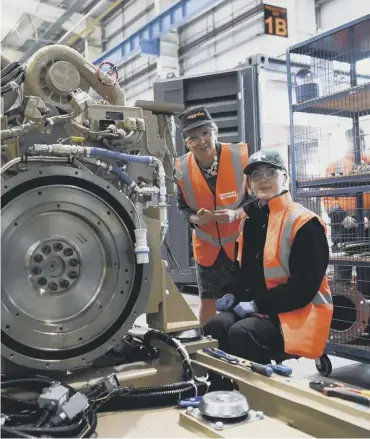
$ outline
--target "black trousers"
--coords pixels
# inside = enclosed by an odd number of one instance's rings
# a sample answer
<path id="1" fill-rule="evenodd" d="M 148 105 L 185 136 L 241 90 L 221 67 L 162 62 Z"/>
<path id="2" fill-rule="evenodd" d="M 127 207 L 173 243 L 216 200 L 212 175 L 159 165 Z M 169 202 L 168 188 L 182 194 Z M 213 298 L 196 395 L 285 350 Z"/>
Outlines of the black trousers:
<path id="1" fill-rule="evenodd" d="M 280 328 L 279 323 L 268 319 L 260 319 L 256 317 L 248 317 L 243 319 L 239 319 L 232 310 L 227 312 L 222 312 L 211 318 L 204 328 L 204 333 L 218 340 L 220 349 L 226 352 L 248 360 L 262 364 L 269 364 L 272 359 L 276 359 L 284 354 L 284 343 Z"/>

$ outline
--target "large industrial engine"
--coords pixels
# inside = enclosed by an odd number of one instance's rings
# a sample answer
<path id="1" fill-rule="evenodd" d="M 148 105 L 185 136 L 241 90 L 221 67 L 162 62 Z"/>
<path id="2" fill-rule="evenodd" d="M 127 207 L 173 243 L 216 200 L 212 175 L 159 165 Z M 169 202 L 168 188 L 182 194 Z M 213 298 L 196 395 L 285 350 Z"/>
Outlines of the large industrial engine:
<path id="1" fill-rule="evenodd" d="M 24 65 L 2 58 L 1 98 L 2 186 L 2 244 L 1 308 L 2 356 L 5 361 L 33 369 L 63 371 L 79 368 L 90 364 L 109 350 L 125 336 L 137 317 L 145 311 L 151 287 L 153 261 L 144 212 L 153 208 L 158 210 L 160 242 L 164 241 L 168 225 L 168 197 L 174 192 L 173 173 L 175 156 L 173 114 L 181 109 L 171 104 L 140 101 L 133 107 L 126 106 L 125 94 L 111 74 L 91 64 L 72 48 L 54 45 L 42 48 Z"/>

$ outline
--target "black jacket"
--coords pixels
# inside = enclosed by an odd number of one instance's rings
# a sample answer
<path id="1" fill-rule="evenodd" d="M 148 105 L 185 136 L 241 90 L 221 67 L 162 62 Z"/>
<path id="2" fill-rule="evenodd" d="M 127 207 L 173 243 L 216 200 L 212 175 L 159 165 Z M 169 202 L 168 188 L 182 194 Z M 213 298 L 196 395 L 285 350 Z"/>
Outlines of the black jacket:
<path id="1" fill-rule="evenodd" d="M 329 260 L 329 248 L 324 229 L 316 218 L 312 219 L 299 229 L 292 245 L 289 261 L 290 276 L 286 284 L 282 284 L 267 291 L 263 269 L 263 255 L 266 238 L 269 209 L 267 205 L 261 208 L 255 200 L 244 208 L 249 217 L 244 223 L 243 236 L 244 241 L 243 246 L 242 264 L 240 268 L 240 273 L 242 289 L 236 292 L 236 300 L 241 301 L 254 301 L 260 313 L 273 316 L 279 313 L 291 311 L 305 306 L 313 299 L 319 288 L 326 272 Z"/>

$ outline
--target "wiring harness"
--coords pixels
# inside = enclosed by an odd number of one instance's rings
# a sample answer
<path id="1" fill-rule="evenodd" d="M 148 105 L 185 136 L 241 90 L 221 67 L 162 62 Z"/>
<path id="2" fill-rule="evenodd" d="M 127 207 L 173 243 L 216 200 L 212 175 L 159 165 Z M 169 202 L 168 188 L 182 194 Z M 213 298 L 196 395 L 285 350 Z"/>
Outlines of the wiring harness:
<path id="1" fill-rule="evenodd" d="M 51 378 L 39 375 L 31 376 L 21 376 L 5 374 L 1 374 L 1 436 L 5 438 L 72 437 L 91 437 L 97 429 L 97 414 L 101 412 L 177 405 L 178 400 L 205 394 L 208 390 L 210 384 L 207 377 L 199 378 L 195 376 L 188 353 L 183 345 L 175 338 L 155 330 L 149 330 L 144 337 L 144 344 L 148 350 L 153 349 L 150 342 L 156 340 L 163 342 L 176 349 L 181 358 L 183 381 L 166 385 L 136 388 L 131 386 L 121 387 L 117 378 L 113 373 L 92 386 L 87 386 L 78 390 L 65 383 L 56 381 Z M 33 397 L 24 397 L 25 391 L 33 393 Z"/>
<path id="2" fill-rule="evenodd" d="M 22 65 L 18 62 L 11 62 L 5 67 L 1 71 L 1 77 L 0 81 L 1 91 L 1 95 L 6 93 L 17 88 L 21 85 L 24 80 L 24 69 Z"/>

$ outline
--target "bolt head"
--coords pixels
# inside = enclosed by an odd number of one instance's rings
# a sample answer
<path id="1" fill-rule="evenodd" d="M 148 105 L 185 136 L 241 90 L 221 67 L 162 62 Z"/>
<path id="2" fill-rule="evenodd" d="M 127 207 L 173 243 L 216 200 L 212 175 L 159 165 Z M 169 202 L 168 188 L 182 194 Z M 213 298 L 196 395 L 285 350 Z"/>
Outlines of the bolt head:
<path id="1" fill-rule="evenodd" d="M 224 425 L 221 421 L 217 421 L 215 425 L 216 430 L 223 430 L 224 426 Z"/>
<path id="2" fill-rule="evenodd" d="M 79 274 L 75 271 L 69 271 L 68 273 L 68 277 L 71 279 L 76 279 L 78 275 Z"/>
<path id="3" fill-rule="evenodd" d="M 48 245 L 46 245 L 42 247 L 42 252 L 45 254 L 49 254 L 51 251 L 51 247 Z"/>
<path id="4" fill-rule="evenodd" d="M 59 251 L 63 250 L 63 245 L 60 243 L 55 243 L 53 247 L 55 251 L 59 252 Z"/>
<path id="5" fill-rule="evenodd" d="M 38 254 L 34 256 L 34 261 L 37 263 L 41 263 L 43 260 L 43 256 L 40 254 Z"/>
<path id="6" fill-rule="evenodd" d="M 70 248 L 65 248 L 63 252 L 64 255 L 67 256 L 72 256 L 73 254 L 73 250 Z"/>

